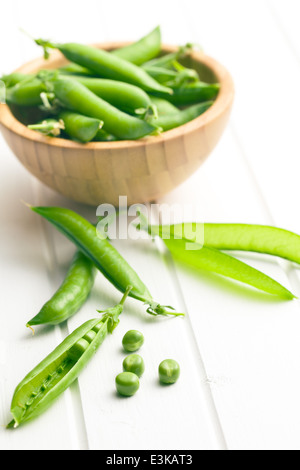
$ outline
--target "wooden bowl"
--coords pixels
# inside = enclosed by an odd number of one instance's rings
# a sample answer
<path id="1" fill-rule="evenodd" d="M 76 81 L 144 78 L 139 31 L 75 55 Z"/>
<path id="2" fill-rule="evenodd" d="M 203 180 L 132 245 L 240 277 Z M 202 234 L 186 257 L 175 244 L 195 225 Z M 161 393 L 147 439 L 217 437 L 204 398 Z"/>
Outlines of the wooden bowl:
<path id="1" fill-rule="evenodd" d="M 220 83 L 220 91 L 216 100 L 212 107 L 198 118 L 178 128 L 166 132 L 159 136 L 147 137 L 137 141 L 105 142 L 82 144 L 63 139 L 46 137 L 35 131 L 30 130 L 15 117 L 7 105 L 0 105 L 0 128 L 7 143 L 20 162 L 36 177 L 45 184 L 70 199 L 86 204 L 96 206 L 103 203 L 119 205 L 119 196 L 127 196 L 129 205 L 153 201 L 163 196 L 182 183 L 196 171 L 216 146 L 228 121 L 234 97 L 234 86 L 231 76 L 225 68 L 214 59 L 199 52 L 193 52 L 188 59 L 187 65 L 193 67 L 200 72 L 203 81 Z M 18 68 L 18 72 L 27 73 L 34 73 L 41 69 L 57 68 L 68 63 L 60 53 L 55 51 L 47 62 L 40 57 Z M 125 43 L 96 44 L 97 47 L 109 50 L 123 46 Z M 168 52 L 178 49 L 172 46 L 164 46 L 163 51 Z"/>

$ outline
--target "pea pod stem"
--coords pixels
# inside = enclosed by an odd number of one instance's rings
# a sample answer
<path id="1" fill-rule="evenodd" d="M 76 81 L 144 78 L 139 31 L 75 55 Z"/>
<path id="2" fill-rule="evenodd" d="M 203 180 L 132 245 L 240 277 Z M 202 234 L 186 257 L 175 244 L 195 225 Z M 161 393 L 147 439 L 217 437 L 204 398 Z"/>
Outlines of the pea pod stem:
<path id="1" fill-rule="evenodd" d="M 20 383 L 16 388 L 12 399 L 11 408 L 13 419 L 7 426 L 9 428 L 16 428 L 22 424 L 40 415 L 53 404 L 53 403 L 78 377 L 81 372 L 94 355 L 101 345 L 108 334 L 113 332 L 119 322 L 119 317 L 123 310 L 125 301 L 131 289 L 129 285 L 120 303 L 114 307 L 109 309 L 104 312 L 101 318 L 89 320 L 79 327 L 72 333 L 29 373 Z"/>

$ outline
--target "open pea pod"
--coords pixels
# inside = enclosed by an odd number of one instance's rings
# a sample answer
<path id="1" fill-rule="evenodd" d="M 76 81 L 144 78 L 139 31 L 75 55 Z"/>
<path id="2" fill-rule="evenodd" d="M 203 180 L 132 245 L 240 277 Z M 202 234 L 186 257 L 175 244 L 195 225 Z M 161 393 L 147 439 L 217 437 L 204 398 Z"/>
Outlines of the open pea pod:
<path id="1" fill-rule="evenodd" d="M 38 416 L 51 406 L 54 401 L 72 384 L 93 356 L 103 342 L 107 335 L 113 331 L 119 322 L 119 316 L 122 312 L 124 303 L 131 289 L 129 286 L 121 301 L 118 305 L 104 312 L 101 318 L 89 320 L 79 327 L 72 333 L 52 352 L 31 371 L 20 383 L 17 387 L 14 393 L 11 405 L 11 412 L 13 416 L 13 420 L 6 427 L 13 428 Z"/>

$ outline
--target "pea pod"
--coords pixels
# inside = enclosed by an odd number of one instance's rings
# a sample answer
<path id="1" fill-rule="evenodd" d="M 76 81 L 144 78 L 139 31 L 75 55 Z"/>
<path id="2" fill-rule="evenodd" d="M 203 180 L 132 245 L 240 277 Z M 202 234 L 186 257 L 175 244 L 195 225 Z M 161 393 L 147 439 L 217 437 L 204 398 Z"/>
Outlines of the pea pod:
<path id="1" fill-rule="evenodd" d="M 90 117 L 97 119 L 104 122 L 103 128 L 105 131 L 114 135 L 120 139 L 131 140 L 138 139 L 157 131 L 157 127 L 143 120 L 125 113 L 116 108 L 101 98 L 97 96 L 82 84 L 76 80 L 68 78 L 57 78 L 52 81 L 53 91 L 56 98 L 64 107 L 71 111 Z"/>
<path id="2" fill-rule="evenodd" d="M 206 223 L 202 224 L 198 223 L 186 223 L 182 224 L 155 226 L 151 226 L 151 232 L 162 237 L 168 236 L 180 238 L 193 242 L 196 240 L 196 233 L 204 233 L 203 240 L 204 246 L 215 249 L 254 252 L 266 254 L 278 257 L 300 264 L 300 236 L 293 232 L 280 228 L 271 226 L 252 224 L 230 224 Z"/>
<path id="3" fill-rule="evenodd" d="M 151 122 L 164 131 L 167 131 L 183 125 L 187 123 L 200 116 L 212 106 L 213 101 L 209 101 L 200 103 L 190 107 L 183 110 L 178 110 L 177 113 L 173 113 L 169 115 L 168 114 L 161 116 L 156 119 L 151 118 Z"/>
<path id="4" fill-rule="evenodd" d="M 184 264 L 189 266 L 197 270 L 203 270 L 210 271 L 249 285 L 267 293 L 289 300 L 296 298 L 291 292 L 279 283 L 263 273 L 235 258 L 211 246 L 206 246 L 207 241 L 206 234 L 204 245 L 200 244 L 198 239 L 199 235 L 203 233 L 203 224 L 189 223 L 170 225 L 149 225 L 147 220 L 144 214 L 140 213 L 140 223 L 137 228 L 147 231 L 152 236 L 159 236 L 164 242 L 167 247 L 174 257 Z M 265 243 L 264 252 L 285 254 L 285 259 L 287 256 L 287 251 L 279 251 L 275 248 L 276 243 L 270 245 L 267 252 Z M 294 243 L 298 245 L 298 252 L 299 254 L 300 237 L 293 234 L 291 238 Z M 229 246 L 230 234 L 233 230 L 231 225 L 228 229 L 226 238 L 229 243 L 222 245 L 222 247 Z M 263 231 L 257 230 L 257 226 L 253 226 L 252 235 L 253 240 L 255 231 L 258 239 Z M 286 235 L 285 241 L 287 246 L 291 235 Z M 243 243 L 231 245 L 232 248 L 243 245 Z M 187 242 L 191 243 L 194 246 L 187 248 Z M 219 238 L 219 243 L 222 237 L 220 229 Z M 214 237 L 211 231 L 210 236 L 211 241 Z M 206 224 L 204 224 L 204 233 L 206 233 Z M 233 236 L 233 241 L 238 239 Z M 284 233 L 281 238 L 284 240 Z M 246 249 L 246 242 L 243 247 Z M 211 226 L 209 230 L 214 230 Z M 221 243 L 217 245 L 221 248 Z M 261 244 L 258 240 L 257 245 Z M 252 246 L 249 242 L 248 247 Z M 221 226 L 225 224 L 216 224 Z"/>
<path id="5" fill-rule="evenodd" d="M 124 303 L 130 290 L 129 287 L 118 305 L 104 312 L 101 318 L 93 319 L 86 322 L 69 335 L 61 344 L 32 370 L 20 383 L 16 388 L 12 399 L 11 408 L 13 419 L 8 425 L 9 428 L 16 428 L 20 425 L 40 415 L 53 404 L 53 403 L 77 378 L 81 372 L 94 355 L 108 334 L 113 332 L 119 321 L 119 316 L 122 312 Z"/>
<path id="6" fill-rule="evenodd" d="M 173 87 L 173 96 L 164 96 L 159 93 L 153 93 L 157 96 L 166 99 L 176 106 L 187 106 L 199 103 L 204 101 L 213 100 L 217 97 L 221 86 L 217 83 L 212 84 L 199 81 L 198 82 L 190 83 L 180 87 Z"/>
<path id="7" fill-rule="evenodd" d="M 137 114 L 139 115 L 148 113 L 149 115 L 153 115 L 156 111 L 150 98 L 145 91 L 138 87 L 127 83 L 114 80 L 96 78 L 80 77 L 78 76 L 73 78 L 78 81 L 96 95 L 122 111 L 132 114 Z"/>
<path id="8" fill-rule="evenodd" d="M 139 40 L 127 46 L 112 51 L 113 54 L 119 57 L 135 64 L 140 65 L 156 57 L 160 53 L 161 49 L 161 31 L 160 26 L 158 26 L 145 36 Z"/>
<path id="9" fill-rule="evenodd" d="M 173 311 L 172 307 L 163 306 L 153 300 L 151 293 L 135 271 L 127 262 L 110 242 L 98 231 L 96 227 L 78 214 L 68 209 L 56 207 L 31 207 L 32 210 L 43 217 L 51 223 L 80 249 L 85 255 L 91 259 L 99 270 L 116 288 L 122 292 L 126 291 L 128 285 L 132 285 L 130 296 L 142 302 L 148 306 L 147 312 L 153 315 L 183 315 Z"/>
<path id="10" fill-rule="evenodd" d="M 0 80 L 3 81 L 8 88 L 16 85 L 21 82 L 25 80 L 32 79 L 34 78 L 34 75 L 27 75 L 22 73 L 17 72 L 7 75 L 1 77 Z"/>
<path id="11" fill-rule="evenodd" d="M 151 96 L 151 100 L 153 104 L 156 108 L 158 116 L 160 117 L 166 115 L 177 114 L 179 110 L 177 107 L 168 101 L 162 98 L 154 97 L 156 96 Z"/>
<path id="12" fill-rule="evenodd" d="M 142 68 L 107 51 L 90 46 L 76 43 L 58 44 L 42 40 L 36 40 L 35 43 L 45 48 L 45 57 L 49 56 L 47 50 L 50 48 L 59 50 L 68 60 L 86 68 L 90 70 L 100 77 L 127 82 L 137 86 L 147 91 L 159 91 L 165 94 L 173 94 L 170 88 L 161 85 L 144 70 Z"/>
<path id="13" fill-rule="evenodd" d="M 95 266 L 90 259 L 85 256 L 82 252 L 78 251 L 75 254 L 67 274 L 63 282 L 59 288 L 47 303 L 42 308 L 38 314 L 28 322 L 26 326 L 31 327 L 35 325 L 47 324 L 54 325 L 59 324 L 66 320 L 79 311 L 79 310 L 86 301 L 94 284 L 96 272 Z"/>
<path id="14" fill-rule="evenodd" d="M 92 78 L 90 77 L 95 77 L 95 74 L 91 71 L 86 68 L 74 63 L 71 62 L 66 65 L 59 68 L 58 71 L 59 73 L 66 74 L 82 76 Z"/>
<path id="15" fill-rule="evenodd" d="M 174 61 L 179 61 L 190 54 L 193 50 L 195 46 L 190 43 L 185 44 L 187 45 L 181 46 L 179 47 L 177 51 L 169 53 L 164 54 L 158 57 L 156 57 L 151 60 L 144 63 L 142 67 L 145 68 L 152 67 L 173 68 L 173 65 Z"/>
<path id="16" fill-rule="evenodd" d="M 23 80 L 12 87 L 7 89 L 6 94 L 6 100 L 9 105 L 14 104 L 20 106 L 38 106 L 44 104 L 40 94 L 47 92 L 47 88 L 45 84 L 38 78 L 34 78 L 30 80 Z"/>
<path id="17" fill-rule="evenodd" d="M 186 250 L 186 240 L 172 239 L 164 239 L 164 242 L 174 258 L 186 265 L 197 270 L 203 270 L 213 272 L 251 286 L 266 293 L 288 300 L 296 298 L 291 292 L 279 283 L 263 273 L 241 261 L 222 252 L 213 248 L 197 246 L 196 242 L 193 250 Z"/>

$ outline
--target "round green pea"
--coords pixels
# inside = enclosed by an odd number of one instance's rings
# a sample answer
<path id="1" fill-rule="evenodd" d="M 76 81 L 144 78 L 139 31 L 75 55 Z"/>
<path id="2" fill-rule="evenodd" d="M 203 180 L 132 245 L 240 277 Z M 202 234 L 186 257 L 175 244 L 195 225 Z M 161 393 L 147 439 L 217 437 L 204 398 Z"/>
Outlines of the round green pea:
<path id="1" fill-rule="evenodd" d="M 128 397 L 132 396 L 138 391 L 139 387 L 139 379 L 137 375 L 131 372 L 123 372 L 119 374 L 118 374 L 115 380 L 117 390 L 120 395 Z"/>
<path id="2" fill-rule="evenodd" d="M 131 354 L 124 359 L 123 364 L 123 370 L 126 372 L 131 372 L 135 374 L 139 377 L 141 377 L 144 372 L 145 368 L 144 361 L 142 357 L 140 355 L 136 354 Z"/>
<path id="3" fill-rule="evenodd" d="M 124 336 L 122 342 L 123 347 L 125 351 L 130 352 L 134 352 L 138 350 L 143 345 L 144 341 L 144 337 L 142 333 L 136 330 L 129 330 Z"/>
<path id="4" fill-rule="evenodd" d="M 180 367 L 178 363 L 175 360 L 171 359 L 167 359 L 163 361 L 162 361 L 159 366 L 159 378 L 161 383 L 166 384 L 171 384 L 175 383 L 178 379 L 180 375 Z"/>

